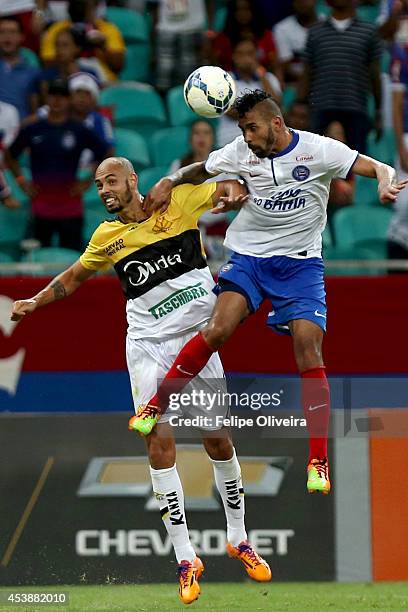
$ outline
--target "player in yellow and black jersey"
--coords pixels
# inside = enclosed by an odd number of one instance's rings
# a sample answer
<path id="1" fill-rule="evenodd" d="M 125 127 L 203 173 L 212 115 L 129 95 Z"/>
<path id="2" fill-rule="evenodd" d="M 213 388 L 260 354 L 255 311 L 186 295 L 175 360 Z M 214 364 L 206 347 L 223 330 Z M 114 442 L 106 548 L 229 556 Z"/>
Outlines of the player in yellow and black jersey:
<path id="1" fill-rule="evenodd" d="M 57 277 L 38 294 L 28 299 L 16 301 L 13 306 L 12 319 L 19 320 L 39 307 L 68 296 L 97 271 L 112 266 L 117 273 L 127 300 L 128 333 L 126 347 L 127 361 L 135 406 L 146 403 L 156 393 L 158 381 L 163 378 L 180 350 L 210 318 L 215 300 L 212 290 L 214 283 L 206 262 L 197 223 L 201 214 L 214 207 L 224 211 L 225 205 L 242 204 L 246 198 L 246 189 L 238 181 L 227 181 L 196 186 L 188 184 L 173 189 L 170 204 L 165 213 L 156 212 L 149 216 L 142 208 L 143 199 L 137 189 L 138 179 L 130 162 L 123 158 L 109 158 L 101 163 L 95 174 L 96 187 L 108 213 L 116 216 L 97 227 L 86 249 L 77 262 Z M 194 551 L 189 536 L 185 514 L 183 489 L 175 465 L 176 449 L 170 421 L 186 412 L 179 409 L 164 413 L 150 435 L 146 437 L 153 489 L 163 521 L 173 544 L 179 567 L 180 597 L 184 603 L 192 603 L 200 593 L 199 578 L 203 570 L 203 564 Z M 259 556 L 247 540 L 244 518 L 244 499 L 240 468 L 230 435 L 222 423 L 229 407 L 222 405 L 213 417 L 205 401 L 188 409 L 189 417 L 199 417 L 203 443 L 213 465 L 215 480 L 225 508 L 229 554 L 242 561 L 248 574 L 257 581 L 271 580 L 269 565 Z M 191 384 L 192 390 L 206 388 L 207 398 L 220 396 L 225 389 L 224 373 L 218 353 L 214 353 L 205 367 Z"/>

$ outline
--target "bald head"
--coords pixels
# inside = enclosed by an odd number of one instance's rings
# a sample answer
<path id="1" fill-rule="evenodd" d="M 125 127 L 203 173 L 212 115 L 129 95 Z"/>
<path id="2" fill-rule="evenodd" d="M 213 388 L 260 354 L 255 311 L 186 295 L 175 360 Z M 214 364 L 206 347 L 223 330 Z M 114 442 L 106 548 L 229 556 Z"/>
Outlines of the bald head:
<path id="1" fill-rule="evenodd" d="M 127 159 L 123 157 L 109 157 L 102 161 L 96 170 L 95 176 L 109 172 L 113 171 L 114 172 L 122 171 L 127 177 L 135 173 L 132 163 Z"/>
<path id="2" fill-rule="evenodd" d="M 95 184 L 99 194 L 109 213 L 117 213 L 130 208 L 139 200 L 139 195 L 137 189 L 138 178 L 130 161 L 123 157 L 111 157 L 104 160 L 97 168 L 95 174 Z"/>

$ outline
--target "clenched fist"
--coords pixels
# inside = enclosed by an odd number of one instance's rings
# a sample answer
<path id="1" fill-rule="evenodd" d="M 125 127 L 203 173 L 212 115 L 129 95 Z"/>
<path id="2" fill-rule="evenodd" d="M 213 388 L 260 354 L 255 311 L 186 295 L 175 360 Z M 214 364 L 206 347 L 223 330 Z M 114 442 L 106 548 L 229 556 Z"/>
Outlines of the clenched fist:
<path id="1" fill-rule="evenodd" d="M 26 314 L 30 314 L 36 309 L 37 305 L 36 300 L 32 299 L 26 299 L 24 300 L 19 300 L 14 302 L 11 315 L 11 320 L 16 321 L 20 321 Z"/>

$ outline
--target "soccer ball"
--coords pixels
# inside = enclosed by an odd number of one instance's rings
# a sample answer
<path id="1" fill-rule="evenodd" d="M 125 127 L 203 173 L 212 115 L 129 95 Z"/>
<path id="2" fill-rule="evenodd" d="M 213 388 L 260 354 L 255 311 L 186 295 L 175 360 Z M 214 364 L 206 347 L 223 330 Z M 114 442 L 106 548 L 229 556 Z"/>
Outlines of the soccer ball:
<path id="1" fill-rule="evenodd" d="M 193 111 L 202 116 L 210 118 L 219 117 L 230 109 L 235 100 L 236 94 L 236 88 L 234 80 L 229 74 L 219 67 L 213 66 L 204 66 L 197 69 L 189 75 L 184 85 L 184 97 L 187 104 Z"/>

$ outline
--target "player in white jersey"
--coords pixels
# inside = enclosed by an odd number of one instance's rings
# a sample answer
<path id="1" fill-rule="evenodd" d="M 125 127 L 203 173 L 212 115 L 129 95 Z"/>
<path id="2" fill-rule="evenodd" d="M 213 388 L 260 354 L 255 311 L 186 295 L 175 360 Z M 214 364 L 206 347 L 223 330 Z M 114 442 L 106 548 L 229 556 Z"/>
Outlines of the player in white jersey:
<path id="1" fill-rule="evenodd" d="M 302 382 L 302 403 L 309 430 L 310 451 L 307 467 L 307 488 L 309 492 L 329 493 L 330 487 L 327 441 L 329 418 L 329 389 L 322 356 L 322 341 L 326 326 L 326 311 L 323 262 L 321 256 L 321 235 L 326 223 L 326 211 L 331 179 L 346 177 L 350 171 L 377 179 L 379 196 L 382 203 L 393 202 L 405 183 L 396 184 L 394 169 L 348 148 L 340 142 L 308 132 L 292 130 L 286 126 L 280 108 L 268 94 L 256 89 L 238 98 L 235 104 L 242 135 L 221 149 L 210 154 L 206 162 L 192 164 L 161 180 L 148 194 L 145 206 L 153 208 L 166 205 L 169 192 L 174 186 L 189 182 L 197 184 L 222 172 L 237 174 L 245 179 L 250 196 L 228 229 L 225 243 L 233 252 L 230 261 L 221 268 L 218 282 L 219 296 L 210 322 L 181 351 L 149 405 L 157 421 L 166 409 L 169 396 L 167 386 L 171 380 L 173 393 L 181 390 L 186 382 L 198 374 L 212 354 L 219 349 L 232 334 L 240 322 L 256 310 L 265 298 L 271 299 L 273 309 L 268 317 L 268 324 L 278 331 L 292 334 L 295 358 Z M 142 406 L 137 420 L 144 419 Z"/>
<path id="2" fill-rule="evenodd" d="M 52 281 L 46 288 L 30 299 L 15 301 L 11 319 L 19 320 L 39 307 L 68 296 L 100 269 L 114 266 L 127 299 L 127 314 L 128 328 L 126 352 L 135 406 L 147 401 L 157 389 L 157 380 L 165 375 L 180 349 L 210 318 L 215 300 L 212 290 L 214 283 L 204 257 L 197 221 L 200 215 L 228 196 L 240 203 L 246 196 L 246 190 L 235 180 L 197 186 L 185 185 L 173 189 L 170 204 L 165 213 L 156 212 L 149 216 L 142 208 L 143 199 L 137 191 L 137 177 L 130 162 L 123 158 L 107 158 L 96 170 L 95 181 L 99 194 L 108 212 L 118 217 L 100 224 L 79 260 Z M 184 414 L 179 410 L 165 415 L 157 428 L 146 438 L 153 489 L 162 518 L 173 545 L 179 565 L 180 598 L 187 604 L 197 599 L 200 592 L 198 580 L 203 570 L 203 564 L 194 551 L 189 536 L 185 514 L 183 489 L 176 468 L 176 451 L 171 422 Z M 262 582 L 271 580 L 271 569 L 248 542 L 245 528 L 243 489 L 239 463 L 228 430 L 221 425 L 226 409 L 222 403 L 217 414 L 210 413 L 206 404 L 185 410 L 192 417 L 198 416 L 204 445 L 213 465 L 216 485 L 223 501 L 227 522 L 228 554 L 242 562 L 249 576 Z M 204 390 L 215 397 L 224 390 L 224 372 L 218 355 L 214 353 L 194 383 L 193 389 Z"/>

